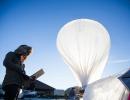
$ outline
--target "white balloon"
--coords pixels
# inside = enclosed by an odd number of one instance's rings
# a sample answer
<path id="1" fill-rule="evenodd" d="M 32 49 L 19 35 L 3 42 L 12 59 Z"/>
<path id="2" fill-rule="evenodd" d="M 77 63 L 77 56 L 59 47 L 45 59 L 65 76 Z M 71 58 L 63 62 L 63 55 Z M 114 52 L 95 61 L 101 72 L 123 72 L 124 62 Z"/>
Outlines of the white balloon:
<path id="1" fill-rule="evenodd" d="M 93 83 L 88 85 L 86 88 L 84 95 L 83 100 L 127 100 L 129 92 L 128 91 L 125 87 L 118 78 L 117 80 L 117 77 L 119 76 L 114 75 L 112 76 L 110 76 L 106 78 L 102 79 L 99 80 Z"/>
<path id="2" fill-rule="evenodd" d="M 63 26 L 60 30 L 57 37 L 57 46 L 60 53 L 64 59 L 67 64 L 68 64 L 83 87 L 85 88 L 88 83 L 91 83 L 99 79 L 100 78 L 108 59 L 109 52 L 110 46 L 110 38 L 108 33 L 104 26 L 102 25 L 98 22 L 93 20 L 87 19 L 79 19 L 72 21 Z"/>

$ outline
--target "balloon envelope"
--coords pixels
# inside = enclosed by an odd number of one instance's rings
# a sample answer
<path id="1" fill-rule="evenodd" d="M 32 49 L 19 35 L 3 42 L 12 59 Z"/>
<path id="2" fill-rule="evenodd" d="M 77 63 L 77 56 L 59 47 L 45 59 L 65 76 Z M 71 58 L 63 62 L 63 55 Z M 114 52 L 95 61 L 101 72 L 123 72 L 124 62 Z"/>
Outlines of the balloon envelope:
<path id="1" fill-rule="evenodd" d="M 57 45 L 58 49 L 64 60 L 69 66 L 72 71 L 83 87 L 84 87 L 89 83 L 91 83 L 99 79 L 100 78 L 107 61 L 109 53 L 110 43 L 110 38 L 108 33 L 104 26 L 102 25 L 98 22 L 93 20 L 87 19 L 79 19 L 72 21 L 63 26 L 60 30 L 57 37 Z"/>
<path id="2" fill-rule="evenodd" d="M 88 85 L 86 88 L 83 99 L 86 100 L 127 100 L 128 96 L 129 91 L 128 93 L 128 91 L 118 78 L 117 77 L 119 76 L 114 75 L 103 79 L 101 79 L 93 83 Z"/>

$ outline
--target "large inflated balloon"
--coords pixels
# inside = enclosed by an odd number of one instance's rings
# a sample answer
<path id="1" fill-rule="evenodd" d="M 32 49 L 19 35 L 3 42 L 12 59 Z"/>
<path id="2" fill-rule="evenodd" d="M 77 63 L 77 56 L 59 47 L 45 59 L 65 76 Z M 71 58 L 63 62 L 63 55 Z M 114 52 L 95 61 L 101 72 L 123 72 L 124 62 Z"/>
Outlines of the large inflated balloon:
<path id="1" fill-rule="evenodd" d="M 60 30 L 57 37 L 57 46 L 60 53 L 64 59 L 67 64 L 69 64 L 70 67 L 79 81 L 80 81 L 81 85 L 84 87 L 89 83 L 93 82 L 99 79 L 100 78 L 107 61 L 109 53 L 110 43 L 110 39 L 109 35 L 107 31 L 104 27 L 103 25 L 96 21 L 88 19 L 78 19 L 73 21 L 72 21 L 63 26 Z"/>

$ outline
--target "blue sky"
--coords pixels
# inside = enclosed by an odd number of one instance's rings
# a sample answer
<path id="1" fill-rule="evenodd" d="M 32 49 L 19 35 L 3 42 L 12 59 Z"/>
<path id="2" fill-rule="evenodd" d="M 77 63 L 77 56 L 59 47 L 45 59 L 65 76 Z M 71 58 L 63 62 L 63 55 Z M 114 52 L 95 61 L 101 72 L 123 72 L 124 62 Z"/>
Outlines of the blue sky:
<path id="1" fill-rule="evenodd" d="M 106 27 L 110 34 L 112 46 L 111 47 L 109 60 L 104 72 L 103 77 L 117 73 L 121 71 L 130 67 L 130 27 L 130 0 L 1 0 L 0 3 L 0 61 L 0 84 L 2 81 L 5 73 L 5 69 L 2 64 L 5 55 L 8 51 L 12 51 L 16 49 L 19 45 L 23 44 L 27 44 L 33 47 L 33 53 L 30 55 L 25 63 L 26 65 L 26 72 L 30 75 L 37 71 L 38 69 L 42 68 L 45 70 L 45 74 L 38 79 L 45 83 L 59 89 L 65 89 L 71 86 L 78 85 L 74 77 L 69 69 L 67 65 L 65 65 L 57 49 L 56 44 L 56 40 L 57 34 L 61 27 L 68 22 L 75 19 L 82 18 L 87 18 L 99 21 L 101 23 Z"/>

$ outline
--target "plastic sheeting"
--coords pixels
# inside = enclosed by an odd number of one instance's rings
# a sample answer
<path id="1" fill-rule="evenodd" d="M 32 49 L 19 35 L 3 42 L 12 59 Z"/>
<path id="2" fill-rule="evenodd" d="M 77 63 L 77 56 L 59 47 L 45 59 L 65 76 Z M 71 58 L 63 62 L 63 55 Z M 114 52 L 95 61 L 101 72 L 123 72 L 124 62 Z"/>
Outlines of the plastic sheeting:
<path id="1" fill-rule="evenodd" d="M 99 79 L 100 78 L 106 64 L 108 58 L 110 46 L 110 38 L 108 33 L 104 26 L 102 25 L 98 22 L 93 20 L 87 19 L 78 19 L 68 23 L 62 27 L 58 34 L 57 41 L 57 46 L 60 53 L 64 59 L 65 61 L 69 66 L 72 71 L 83 87 L 84 88 L 86 87 L 88 83 L 91 83 Z"/>
<path id="2" fill-rule="evenodd" d="M 128 91 L 125 87 L 117 77 L 118 76 L 112 76 L 102 79 L 99 80 L 91 84 L 90 84 L 86 87 L 83 99 L 86 100 L 127 100 L 128 96 Z"/>
<path id="3" fill-rule="evenodd" d="M 118 78 L 122 83 L 128 90 L 129 92 L 130 90 L 130 68 L 129 70 Z"/>

